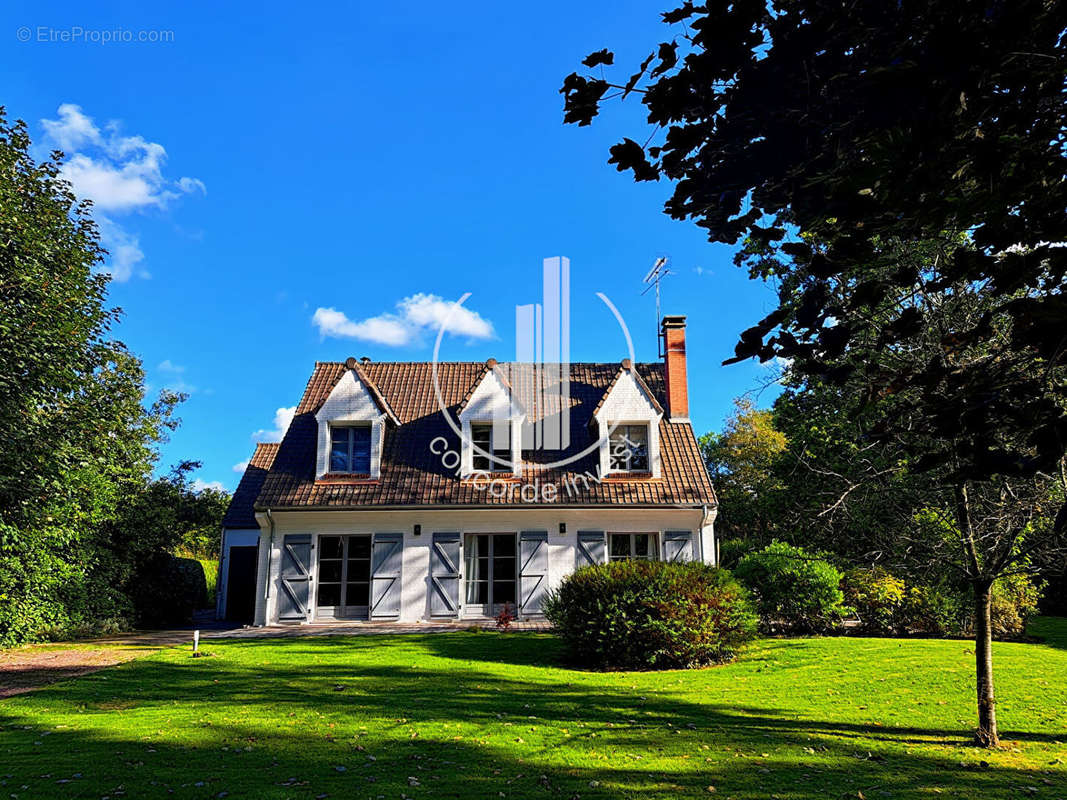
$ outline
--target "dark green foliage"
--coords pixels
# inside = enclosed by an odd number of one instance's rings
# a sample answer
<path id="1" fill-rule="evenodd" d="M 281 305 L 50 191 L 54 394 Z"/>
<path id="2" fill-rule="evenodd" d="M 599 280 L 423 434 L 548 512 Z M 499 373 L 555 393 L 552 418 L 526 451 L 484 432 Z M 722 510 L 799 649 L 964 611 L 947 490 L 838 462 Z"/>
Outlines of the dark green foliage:
<path id="1" fill-rule="evenodd" d="M 943 636 L 962 633 L 972 604 L 965 592 L 943 585 L 918 584 L 908 588 L 901 614 L 901 626 L 910 632 L 935 636 Z"/>
<path id="2" fill-rule="evenodd" d="M 565 579 L 560 587 L 549 595 L 545 607 L 545 614 L 567 646 L 573 662 L 597 669 L 649 669 L 686 668 L 728 661 L 755 634 L 756 620 L 746 590 L 725 570 L 698 563 L 623 561 L 581 568 Z"/>
<path id="3" fill-rule="evenodd" d="M 969 580 L 975 608 L 979 744 L 997 744 L 990 641 L 990 589 L 996 579 L 1022 570 L 1062 575 L 1067 559 L 1067 497 L 1049 514 L 1050 476 L 1058 472 L 1067 487 L 1067 324 L 1067 160 L 1065 70 L 1067 66 L 1067 5 L 1034 0 L 977 5 L 965 2 L 836 4 L 811 0 L 772 4 L 762 2 L 686 3 L 662 16 L 678 35 L 643 62 L 622 93 L 639 92 L 653 130 L 612 147 L 610 161 L 640 181 L 664 177 L 675 185 L 664 210 L 675 219 L 693 220 L 714 241 L 743 245 L 736 259 L 754 277 L 775 281 L 778 307 L 740 335 L 733 360 L 790 358 L 800 392 L 816 383 L 839 393 L 834 407 L 842 418 L 862 417 L 861 438 L 843 440 L 862 457 L 843 470 L 807 459 L 820 493 L 835 495 L 819 514 L 865 499 L 867 512 L 878 508 L 876 497 L 905 509 L 904 520 L 921 507 L 886 491 L 898 474 L 925 475 L 939 513 L 951 521 L 942 535 L 904 542 L 908 527 L 879 542 L 865 536 L 846 545 L 860 557 L 903 556 L 912 571 L 940 571 L 939 580 Z M 564 81 L 565 121 L 589 124 L 620 80 L 602 66 L 596 76 L 569 75 Z M 847 527 L 864 532 L 864 522 L 848 513 Z M 875 537 L 889 526 L 875 519 Z"/>
<path id="4" fill-rule="evenodd" d="M 720 566 L 726 569 L 734 570 L 743 556 L 752 551 L 752 547 L 749 543 L 742 539 L 725 539 L 718 542 L 718 561 Z"/>
<path id="5" fill-rule="evenodd" d="M 847 611 L 840 588 L 841 574 L 832 564 L 800 548 L 781 542 L 773 542 L 761 551 L 744 556 L 735 571 L 736 576 L 756 597 L 762 627 L 767 631 L 817 633 L 832 631 L 840 625 Z"/>
<path id="6" fill-rule="evenodd" d="M 161 553 L 152 558 L 142 569 L 135 584 L 131 588 L 131 596 L 137 611 L 137 626 L 142 627 L 163 627 L 187 624 L 192 621 L 194 611 L 206 607 L 208 602 L 207 582 L 203 566 L 197 559 L 176 557 L 166 553 Z"/>
<path id="7" fill-rule="evenodd" d="M 107 275 L 99 271 L 104 256 L 88 202 L 77 203 L 69 184 L 60 178 L 60 153 L 38 164 L 29 153 L 30 143 L 24 123 L 9 124 L 0 108 L 0 323 L 0 645 L 93 630 L 113 630 L 131 625 L 139 614 L 129 596 L 144 566 L 178 544 L 173 527 L 167 527 L 150 481 L 157 445 L 178 424 L 172 413 L 181 396 L 164 391 L 155 403 L 146 403 L 141 362 L 109 335 L 119 311 L 106 305 Z"/>
<path id="8" fill-rule="evenodd" d="M 943 332 L 949 349 L 986 348 L 1005 324 L 1012 332 L 1004 354 L 1050 364 L 1060 363 L 1067 340 L 1067 251 L 1057 245 L 1067 239 L 1067 154 L 1063 123 L 1067 110 L 1063 79 L 1067 55 L 1067 12 L 1061 3 L 1026 0 L 977 6 L 966 2 L 841 4 L 802 0 L 773 6 L 763 2 L 685 3 L 661 17 L 672 28 L 632 76 L 615 62 L 610 47 L 587 62 L 598 69 L 564 80 L 564 121 L 589 125 L 606 99 L 633 94 L 645 105 L 650 131 L 632 131 L 611 149 L 610 161 L 639 181 L 666 178 L 675 189 L 664 209 L 672 218 L 695 221 L 714 242 L 745 243 L 740 259 L 753 275 L 776 280 L 779 307 L 740 336 L 736 358 L 794 358 L 804 371 L 835 380 L 860 371 L 874 391 L 893 391 L 906 381 L 925 405 L 940 409 L 926 423 L 941 438 L 965 441 L 970 451 L 962 462 L 943 450 L 935 457 L 977 481 L 1006 471 L 1025 474 L 1052 469 L 1067 447 L 1067 385 L 1047 385 L 1034 375 L 1003 379 L 1013 359 L 950 365 L 938 360 L 900 363 L 879 372 L 839 359 L 877 309 L 882 347 L 892 351 L 933 325 L 930 308 L 900 300 L 900 294 L 953 292 L 960 286 L 973 286 L 985 297 L 1003 300 L 999 321 L 977 317 Z M 961 234 L 974 246 L 950 249 L 924 267 L 902 262 L 886 273 L 873 269 L 887 241 L 956 242 Z M 998 427 L 1009 430 L 1007 441 L 985 438 Z M 1009 434 L 1033 434 L 1025 446 Z"/>

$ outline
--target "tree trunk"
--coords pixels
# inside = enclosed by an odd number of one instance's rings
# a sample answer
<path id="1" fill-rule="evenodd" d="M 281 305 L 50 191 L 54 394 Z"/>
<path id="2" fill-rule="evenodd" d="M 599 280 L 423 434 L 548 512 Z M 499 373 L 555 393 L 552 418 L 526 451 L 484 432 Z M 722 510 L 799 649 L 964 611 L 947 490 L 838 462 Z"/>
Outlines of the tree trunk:
<path id="1" fill-rule="evenodd" d="M 975 740 L 978 745 L 985 747 L 994 747 L 1000 744 L 996 720 L 992 656 L 991 583 L 987 581 L 977 581 L 972 584 L 975 603 L 975 642 L 978 718 L 978 728 L 975 735 Z"/>

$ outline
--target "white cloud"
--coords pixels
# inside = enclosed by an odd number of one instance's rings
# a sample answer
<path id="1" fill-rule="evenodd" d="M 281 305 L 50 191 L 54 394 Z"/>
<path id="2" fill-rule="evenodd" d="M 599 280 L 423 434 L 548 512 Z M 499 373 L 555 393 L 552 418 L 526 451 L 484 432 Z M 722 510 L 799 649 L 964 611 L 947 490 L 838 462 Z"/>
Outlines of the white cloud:
<path id="1" fill-rule="evenodd" d="M 102 243 L 110 254 L 110 263 L 103 269 L 119 282 L 126 282 L 136 273 L 138 277 L 149 278 L 151 273 L 139 266 L 144 261 L 144 254 L 140 246 L 139 238 L 103 215 L 99 213 L 95 215 Z"/>
<path id="2" fill-rule="evenodd" d="M 206 193 L 206 186 L 198 179 L 184 176 L 176 180 L 167 179 L 162 172 L 167 158 L 165 147 L 138 135 L 121 135 L 119 122 L 110 122 L 101 129 L 78 105 L 68 103 L 58 106 L 58 119 L 41 121 L 46 141 L 65 151 L 67 158 L 60 171 L 62 177 L 69 180 L 78 198 L 92 200 L 96 209 L 95 218 L 100 228 L 101 240 L 110 253 L 110 262 L 105 269 L 118 281 L 126 281 L 135 274 L 141 277 L 150 276 L 140 265 L 144 258 L 138 237 L 119 225 L 112 216 L 153 209 L 164 210 L 172 200 L 190 193 Z"/>
<path id="3" fill-rule="evenodd" d="M 392 315 L 382 315 L 357 322 L 350 320 L 344 313 L 333 308 L 317 308 L 312 317 L 312 322 L 318 328 L 321 335 L 337 338 L 354 338 L 394 346 L 401 346 L 409 343 L 413 338 L 413 330 L 400 319 Z"/>
<path id="4" fill-rule="evenodd" d="M 275 413 L 274 420 L 274 427 L 272 430 L 262 429 L 258 430 L 252 434 L 252 438 L 258 442 L 279 442 L 284 436 L 295 414 L 296 406 L 286 408 L 286 407 L 278 408 Z"/>
<path id="5" fill-rule="evenodd" d="M 178 187 L 182 192 L 187 193 L 199 192 L 206 195 L 207 191 L 206 186 L 201 180 L 195 178 L 185 177 L 181 177 L 177 182 Z"/>
<path id="6" fill-rule="evenodd" d="M 429 328 L 435 333 L 444 327 L 447 332 L 473 339 L 488 339 L 493 337 L 494 333 L 491 323 L 476 313 L 452 301 L 446 301 L 436 295 L 420 293 L 404 299 L 397 304 L 406 320 L 421 327 Z"/>
<path id="7" fill-rule="evenodd" d="M 100 143 L 100 133 L 92 120 L 82 112 L 80 106 L 73 104 L 66 103 L 60 105 L 57 112 L 59 116 L 59 120 L 42 120 L 42 125 L 47 136 L 61 149 L 68 152 L 76 150 L 85 143 Z"/>
<path id="8" fill-rule="evenodd" d="M 183 377 L 186 370 L 186 366 L 177 364 L 168 359 L 157 364 L 156 371 L 166 376 L 162 382 L 165 388 L 175 392 L 182 393 L 190 395 L 198 391 L 198 387 L 190 383 Z"/>
<path id="9" fill-rule="evenodd" d="M 199 478 L 195 478 L 191 483 L 191 488 L 193 491 L 198 493 L 207 489 L 212 489 L 218 491 L 226 491 L 225 486 L 219 481 L 214 481 L 206 482 Z"/>
<path id="10" fill-rule="evenodd" d="M 359 321 L 353 321 L 343 312 L 333 308 L 317 308 L 312 317 L 312 322 L 323 337 L 350 338 L 391 346 L 403 346 L 416 342 L 425 332 L 435 334 L 443 327 L 450 333 L 466 337 L 471 340 L 489 339 L 495 336 L 492 324 L 476 312 L 432 294 L 418 293 L 396 302 L 397 313 L 385 313 Z"/>
<path id="11" fill-rule="evenodd" d="M 712 270 L 705 268 L 701 266 L 697 266 L 692 269 L 699 276 L 711 276 L 715 274 Z"/>
<path id="12" fill-rule="evenodd" d="M 249 464 L 249 460 L 245 460 L 233 465 L 232 469 L 235 473 L 239 473 L 243 474 L 247 468 Z"/>

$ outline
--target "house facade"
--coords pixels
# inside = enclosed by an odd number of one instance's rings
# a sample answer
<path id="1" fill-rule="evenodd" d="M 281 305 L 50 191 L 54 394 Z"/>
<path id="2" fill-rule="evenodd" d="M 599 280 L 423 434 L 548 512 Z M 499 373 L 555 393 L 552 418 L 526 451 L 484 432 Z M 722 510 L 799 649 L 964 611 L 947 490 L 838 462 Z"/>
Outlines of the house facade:
<path id="1" fill-rule="evenodd" d="M 484 619 L 507 607 L 522 618 L 540 617 L 545 593 L 581 565 L 621 559 L 716 560 L 714 529 L 716 501 L 688 416 L 684 317 L 665 317 L 661 364 L 585 363 L 545 365 L 454 362 L 438 363 L 376 363 L 365 359 L 317 363 L 283 440 L 272 448 L 258 448 L 227 513 L 220 573 L 220 613 L 234 618 L 236 608 L 258 625 L 354 620 L 415 622 Z M 255 546 L 254 597 L 248 597 L 250 549 Z"/>

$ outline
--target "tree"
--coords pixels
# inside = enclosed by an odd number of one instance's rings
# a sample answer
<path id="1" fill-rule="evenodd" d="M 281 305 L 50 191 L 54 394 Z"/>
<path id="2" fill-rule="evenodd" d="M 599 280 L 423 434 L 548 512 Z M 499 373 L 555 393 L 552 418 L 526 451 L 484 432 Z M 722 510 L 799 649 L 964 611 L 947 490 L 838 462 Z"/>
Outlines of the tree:
<path id="1" fill-rule="evenodd" d="M 81 626 L 127 624 L 131 604 L 115 580 L 115 548 L 107 533 L 122 499 L 145 484 L 156 458 L 155 447 L 177 423 L 172 411 L 181 397 L 167 391 L 146 408 L 141 362 L 109 334 L 120 312 L 106 305 L 107 276 L 97 269 L 103 257 L 89 203 L 77 203 L 68 183 L 59 177 L 61 152 L 38 164 L 29 154 L 30 141 L 23 122 L 9 123 L 0 108 L 0 310 L 0 642 L 13 643 Z"/>
<path id="2" fill-rule="evenodd" d="M 1067 532 L 1055 522 L 1065 492 L 1063 458 L 1054 470 L 987 472 L 975 470 L 975 456 L 987 447 L 1038 461 L 1038 444 L 1012 420 L 1030 405 L 1048 399 L 1051 384 L 1067 380 L 1067 366 L 1044 361 L 1015 346 L 1012 321 L 1002 310 L 1013 298 L 995 298 L 970 285 L 956 285 L 951 291 L 935 292 L 916 286 L 894 298 L 889 308 L 873 306 L 866 326 L 856 326 L 851 341 L 833 365 L 843 377 L 830 381 L 816 374 L 801 378 L 780 402 L 784 411 L 796 407 L 793 422 L 835 431 L 818 452 L 795 452 L 824 507 L 816 516 L 843 516 L 837 549 L 858 557 L 857 547 L 909 572 L 967 583 L 972 589 L 979 719 L 977 738 L 982 745 L 998 743 L 993 682 L 991 602 L 995 583 L 1016 576 L 1062 571 L 1067 563 Z M 899 304 L 918 309 L 925 325 L 905 342 L 886 344 L 881 334 L 885 320 Z M 936 258 L 937 248 L 896 244 L 884 247 L 870 269 L 873 276 L 909 261 Z M 941 378 L 928 386 L 901 379 L 888 391 L 878 391 L 883 375 L 913 375 L 930 362 L 941 362 Z M 965 330 L 985 318 L 993 332 L 980 344 L 946 346 L 954 330 Z M 956 420 L 954 436 L 944 434 L 952 423 L 943 416 L 965 406 L 988 423 L 982 434 L 968 428 L 967 420 Z M 819 441 L 819 437 L 791 434 L 793 443 Z M 853 541 L 841 544 L 841 533 L 847 533 Z"/>
<path id="3" fill-rule="evenodd" d="M 778 512 L 776 504 L 777 496 L 783 485 L 776 468 L 787 443 L 785 435 L 774 428 L 772 411 L 757 409 L 747 398 L 737 398 L 735 402 L 735 413 L 728 419 L 723 434 L 709 433 L 700 438 L 701 451 L 714 483 L 722 512 L 717 521 L 721 538 L 742 538 L 751 543 L 768 544 L 772 537 L 772 529 Z"/>
<path id="4" fill-rule="evenodd" d="M 624 84 L 599 74 L 571 75 L 564 80 L 565 121 L 589 125 L 606 98 L 639 93 L 655 129 L 644 145 L 628 137 L 612 148 L 610 162 L 639 180 L 666 178 L 675 184 L 666 213 L 702 226 L 712 241 L 745 244 L 737 259 L 753 276 L 778 281 L 779 307 L 740 336 L 735 359 L 790 357 L 798 374 L 860 390 L 866 404 L 904 396 L 904 406 L 893 415 L 877 414 L 882 438 L 902 437 L 914 469 L 951 486 L 961 549 L 989 540 L 973 530 L 975 494 L 1011 500 L 1004 481 L 1032 481 L 1055 472 L 1067 447 L 1067 386 L 1062 367 L 1067 344 L 1067 247 L 1067 158 L 1063 77 L 1067 56 L 1067 7 L 1028 0 L 1019 3 L 839 4 L 802 0 L 796 3 L 683 4 L 662 18 L 681 29 L 673 40 L 662 43 Z M 989 566 L 1019 562 L 1019 529 L 970 561 L 978 606 Z M 991 671 L 978 654 L 979 742 L 996 744 Z M 1066 504 L 1045 536 L 1031 532 L 1026 548 L 1055 555 L 1067 524 Z M 978 312 L 942 314 L 940 303 L 963 295 Z M 588 69 L 613 65 L 614 55 L 605 48 L 584 59 Z M 892 353 L 872 364 L 855 353 Z M 918 247 L 933 257 L 913 258 Z"/>
<path id="5" fill-rule="evenodd" d="M 807 0 L 782 5 L 750 0 L 726 5 L 685 3 L 662 17 L 678 34 L 661 44 L 623 84 L 595 74 L 572 74 L 564 80 L 565 121 L 589 125 L 606 98 L 640 94 L 654 130 L 644 146 L 629 138 L 611 148 L 610 162 L 640 180 L 669 179 L 675 188 L 664 209 L 674 218 L 694 220 L 713 241 L 776 248 L 779 258 L 742 258 L 755 276 L 780 279 L 779 307 L 742 335 L 735 358 L 787 356 L 804 369 L 839 377 L 830 367 L 868 317 L 869 306 L 917 285 L 934 294 L 964 283 L 1006 301 L 997 311 L 1012 324 L 1012 347 L 1057 364 L 1067 346 L 1066 249 L 1056 244 L 1067 240 L 1067 136 L 1062 82 L 1067 56 L 1067 7 L 1032 0 L 979 6 L 964 2 L 852 5 Z M 1055 386 L 1009 422 L 1038 446 L 1026 453 L 979 446 L 969 466 L 974 478 L 1011 470 L 1020 474 L 1053 469 L 1067 445 L 1066 386 Z M 886 241 L 955 241 L 963 232 L 974 246 L 944 249 L 941 259 L 873 276 L 868 267 Z M 917 308 L 906 304 L 884 320 L 883 343 L 905 342 L 925 324 Z M 988 427 L 965 395 L 939 433 L 954 436 L 955 419 L 980 436 Z M 993 335 L 989 319 L 978 317 L 969 328 L 951 331 L 955 345 L 979 346 Z M 900 379 L 936 383 L 943 367 L 936 362 L 882 377 L 883 389 Z M 614 64 L 608 49 L 593 53 L 582 63 L 591 70 Z"/>

